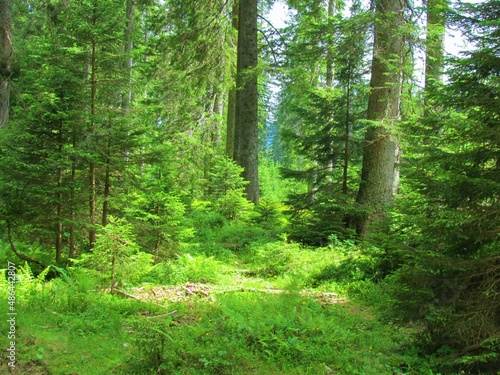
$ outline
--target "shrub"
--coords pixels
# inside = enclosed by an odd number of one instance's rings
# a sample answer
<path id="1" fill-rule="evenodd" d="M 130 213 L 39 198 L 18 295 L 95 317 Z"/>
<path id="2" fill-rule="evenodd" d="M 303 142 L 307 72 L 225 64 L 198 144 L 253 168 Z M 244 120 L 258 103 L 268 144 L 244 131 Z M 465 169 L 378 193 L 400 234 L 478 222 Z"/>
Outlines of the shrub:
<path id="1" fill-rule="evenodd" d="M 146 274 L 151 269 L 153 255 L 139 252 L 139 248 L 132 233 L 132 226 L 123 219 L 117 219 L 110 216 L 108 225 L 99 228 L 97 235 L 95 247 L 91 253 L 83 254 L 80 260 L 74 260 L 74 263 L 98 271 L 104 280 L 109 280 L 109 284 L 112 290 L 115 286 L 115 282 L 128 283 L 136 283 L 142 275 Z"/>
<path id="2" fill-rule="evenodd" d="M 190 254 L 184 254 L 179 256 L 178 256 L 176 260 L 167 263 L 168 271 L 167 279 L 170 284 L 180 284 L 188 282 L 197 283 L 213 283 L 217 281 L 220 276 L 224 274 L 224 265 L 212 257 L 208 257 L 204 255 L 191 256 Z"/>

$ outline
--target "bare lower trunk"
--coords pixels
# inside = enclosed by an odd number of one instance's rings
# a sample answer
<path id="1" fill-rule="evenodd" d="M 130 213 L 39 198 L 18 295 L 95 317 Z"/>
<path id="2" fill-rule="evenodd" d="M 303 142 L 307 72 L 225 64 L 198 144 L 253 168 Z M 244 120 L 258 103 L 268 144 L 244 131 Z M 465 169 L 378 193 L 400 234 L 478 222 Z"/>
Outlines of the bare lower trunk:
<path id="1" fill-rule="evenodd" d="M 258 89 L 257 82 L 258 78 L 256 70 L 258 60 L 257 51 L 257 0 L 241 0 L 239 12 L 238 50 L 237 63 L 236 119 L 235 126 L 235 161 L 244 168 L 243 178 L 249 182 L 246 188 L 246 195 L 249 200 L 257 204 L 259 200 L 258 161 Z"/>
<path id="2" fill-rule="evenodd" d="M 357 224 L 357 232 L 363 236 L 369 232 L 370 224 L 376 219 L 383 218 L 387 207 L 392 203 L 395 179 L 397 172 L 396 160 L 399 149 L 395 130 L 400 114 L 400 107 L 402 80 L 402 68 L 403 38 L 402 31 L 404 7 L 402 1 L 396 0 L 376 0 L 376 20 L 374 32 L 375 38 L 372 64 L 368 113 L 367 117 L 370 123 L 366 131 L 361 181 L 357 199 L 361 209 Z"/>

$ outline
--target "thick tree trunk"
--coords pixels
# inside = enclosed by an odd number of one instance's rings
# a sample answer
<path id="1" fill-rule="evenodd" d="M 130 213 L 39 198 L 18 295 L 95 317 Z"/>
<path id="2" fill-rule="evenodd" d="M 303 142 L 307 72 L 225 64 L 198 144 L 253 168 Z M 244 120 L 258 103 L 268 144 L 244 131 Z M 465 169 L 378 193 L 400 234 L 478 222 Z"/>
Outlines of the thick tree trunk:
<path id="1" fill-rule="evenodd" d="M 11 62 L 13 51 L 11 39 L 12 31 L 12 0 L 0 0 L 0 128 L 7 126 L 9 114 L 10 82 L 10 78 L 12 73 L 11 68 Z"/>
<path id="2" fill-rule="evenodd" d="M 235 138 L 235 161 L 244 168 L 243 177 L 249 182 L 246 188 L 246 195 L 249 200 L 257 204 L 259 200 L 258 166 L 258 87 L 257 82 L 258 78 L 256 70 L 258 60 L 257 51 L 257 0 L 241 0 L 239 12 L 238 50 L 237 61 L 237 76 Z"/>
<path id="3" fill-rule="evenodd" d="M 396 172 L 396 166 L 397 154 L 399 150 L 395 127 L 400 116 L 400 106 L 402 82 L 402 68 L 403 38 L 402 31 L 404 6 L 401 0 L 376 0 L 376 18 L 374 32 L 374 46 L 371 73 L 370 91 L 367 117 L 371 122 L 366 131 L 361 180 L 357 201 L 361 209 L 357 222 L 357 230 L 360 235 L 366 235 L 374 219 L 383 217 L 386 209 L 392 202 Z"/>

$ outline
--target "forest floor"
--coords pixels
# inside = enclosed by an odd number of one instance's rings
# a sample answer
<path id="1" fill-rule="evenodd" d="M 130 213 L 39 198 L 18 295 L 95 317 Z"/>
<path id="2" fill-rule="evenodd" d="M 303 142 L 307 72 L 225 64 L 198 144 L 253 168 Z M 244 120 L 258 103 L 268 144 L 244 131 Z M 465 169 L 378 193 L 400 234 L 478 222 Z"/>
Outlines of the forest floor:
<path id="1" fill-rule="evenodd" d="M 371 298 L 382 302 L 383 293 L 374 288 L 351 283 L 349 288 L 338 282 L 322 282 L 325 266 L 334 264 L 339 258 L 326 251 L 303 250 L 293 257 L 276 258 L 236 256 L 225 261 L 215 260 L 213 257 L 193 257 L 182 269 L 192 269 L 190 274 L 182 274 L 177 283 L 163 284 L 156 281 L 130 287 L 119 286 L 118 291 L 111 295 L 108 290 L 95 284 L 92 275 L 79 271 L 71 275 L 71 280 L 63 281 L 58 278 L 44 283 L 33 280 L 29 286 L 18 287 L 18 314 L 16 323 L 16 367 L 7 366 L 7 358 L 0 359 L 0 374 L 94 375 L 95 374 L 433 374 L 417 353 L 413 343 L 417 331 L 411 327 L 401 327 L 383 319 L 367 301 Z M 352 290 L 371 288 L 360 300 Z M 6 334 L 0 338 L 3 347 L 9 347 Z M 5 321 L 1 323 L 2 332 L 7 332 Z"/>

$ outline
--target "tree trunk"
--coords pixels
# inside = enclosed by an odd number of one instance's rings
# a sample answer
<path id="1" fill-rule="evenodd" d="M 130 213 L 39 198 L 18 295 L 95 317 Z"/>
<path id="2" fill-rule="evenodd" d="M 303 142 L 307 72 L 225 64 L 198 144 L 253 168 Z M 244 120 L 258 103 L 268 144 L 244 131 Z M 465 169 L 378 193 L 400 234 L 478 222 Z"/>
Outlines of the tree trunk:
<path id="1" fill-rule="evenodd" d="M 326 88 L 333 88 L 334 72 L 334 53 L 332 44 L 333 44 L 334 33 L 333 24 L 333 19 L 336 7 L 335 0 L 328 0 L 328 7 L 327 11 L 328 21 L 327 21 L 329 37 L 328 41 L 326 61 Z"/>
<path id="2" fill-rule="evenodd" d="M 62 188 L 63 176 L 63 172 L 62 165 L 59 165 L 57 171 L 57 185 L 56 202 L 57 200 L 56 209 L 56 235 L 55 244 L 56 254 L 55 258 L 56 262 L 60 261 L 62 256 L 62 252 L 63 226 L 63 220 L 62 216 L 63 210 L 63 195 Z M 63 154 L 63 124 L 62 121 L 59 125 L 58 144 L 58 158 L 62 161 L 63 157 L 62 152 Z"/>
<path id="3" fill-rule="evenodd" d="M 370 123 L 366 131 L 361 180 L 357 201 L 361 209 L 357 222 L 357 232 L 363 236 L 367 234 L 374 219 L 384 217 L 385 210 L 392 202 L 395 178 L 397 154 L 399 149 L 395 128 L 400 115 L 400 106 L 402 82 L 402 68 L 403 38 L 402 31 L 404 6 L 401 0 L 376 0 L 373 57 L 371 71 L 370 91 L 367 117 Z"/>
<path id="4" fill-rule="evenodd" d="M 91 83 L 90 124 L 90 134 L 93 143 L 95 141 L 96 123 L 95 119 L 96 113 L 97 85 L 97 41 L 94 36 L 91 43 L 91 50 L 90 77 Z M 90 249 L 94 248 L 96 240 L 96 227 L 95 229 L 96 221 L 96 164 L 94 160 L 91 160 L 89 167 L 89 217 L 90 221 L 89 236 L 89 243 Z M 97 12 L 96 5 L 94 4 L 92 24 L 95 29 L 97 21 Z"/>
<path id="5" fill-rule="evenodd" d="M 13 51 L 11 39 L 12 31 L 12 0 L 0 0 L 0 128 L 7 126 L 9 114 L 10 81 L 10 78 L 12 73 L 11 66 L 11 62 Z"/>
<path id="6" fill-rule="evenodd" d="M 259 200 L 258 166 L 258 78 L 256 70 L 258 59 L 257 52 L 257 0 L 240 0 L 237 64 L 237 77 L 235 135 L 235 161 L 244 168 L 243 178 L 249 182 L 246 188 L 246 195 L 249 200 L 257 204 Z"/>
<path id="7" fill-rule="evenodd" d="M 125 51 L 126 63 L 125 69 L 127 76 L 127 89 L 123 96 L 122 101 L 122 105 L 125 115 L 129 115 L 132 98 L 132 91 L 131 87 L 132 81 L 132 73 L 133 61 L 131 53 L 133 48 L 134 15 L 135 11 L 134 0 L 127 0 L 126 6 L 127 28 L 125 34 Z"/>
<path id="8" fill-rule="evenodd" d="M 351 129 L 350 124 L 351 120 L 350 117 L 351 95 L 351 75 L 349 69 L 349 73 L 347 81 L 346 98 L 346 111 L 345 115 L 344 136 L 344 154 L 343 167 L 342 190 L 343 194 L 347 195 L 348 191 L 348 171 L 350 155 L 350 135 Z"/>
<path id="9" fill-rule="evenodd" d="M 235 159 L 236 156 L 234 151 L 235 133 L 235 127 L 236 105 L 236 86 L 233 85 L 230 89 L 228 94 L 227 111 L 227 119 L 226 126 L 227 130 L 226 135 L 226 155 L 230 158 Z M 232 26 L 234 30 L 238 31 L 238 0 L 235 0 L 233 7 L 232 16 Z M 232 71 L 233 79 L 235 75 L 233 70 Z"/>
<path id="10" fill-rule="evenodd" d="M 110 162 L 111 164 L 110 151 L 109 149 L 110 143 L 108 139 L 108 149 L 107 153 L 105 173 L 104 186 L 104 195 L 102 218 L 102 226 L 106 226 L 108 224 L 109 208 L 109 203 L 111 192 L 111 169 Z"/>
<path id="11" fill-rule="evenodd" d="M 329 38 L 328 39 L 326 62 L 326 88 L 332 90 L 333 90 L 334 86 L 334 54 L 333 41 L 334 37 L 333 20 L 334 15 L 336 8 L 335 0 L 328 0 L 327 16 L 328 18 L 327 22 Z M 335 163 L 333 155 L 335 154 L 333 141 L 330 145 L 330 153 L 332 156 L 325 168 L 328 174 L 327 180 L 329 185 L 332 190 L 333 188 L 333 174 Z M 332 115 L 333 118 L 333 112 Z"/>
<path id="12" fill-rule="evenodd" d="M 71 211 L 70 216 L 69 239 L 69 251 L 68 258 L 75 258 L 75 232 L 76 210 L 76 205 L 77 207 L 76 200 L 75 188 L 76 180 L 76 162 L 73 160 L 71 170 L 71 176 L 70 199 Z M 76 147 L 76 137 L 74 132 L 73 137 L 73 149 L 77 148 Z"/>
<path id="13" fill-rule="evenodd" d="M 446 23 L 446 10 L 448 6 L 447 0 L 427 0 L 427 26 L 426 47 L 425 70 L 425 90 L 426 92 L 431 88 L 433 84 L 441 81 L 442 77 L 442 72 L 444 60 L 444 39 Z"/>

